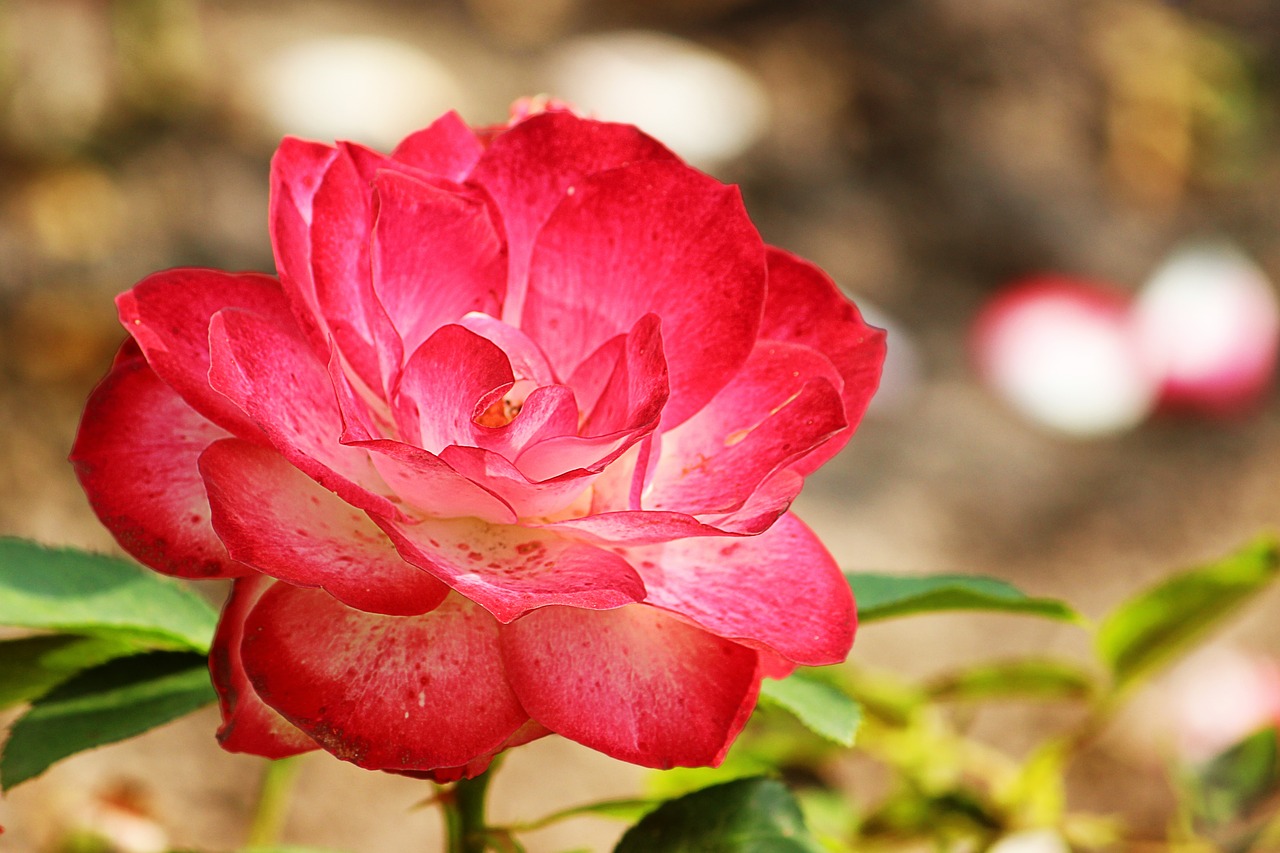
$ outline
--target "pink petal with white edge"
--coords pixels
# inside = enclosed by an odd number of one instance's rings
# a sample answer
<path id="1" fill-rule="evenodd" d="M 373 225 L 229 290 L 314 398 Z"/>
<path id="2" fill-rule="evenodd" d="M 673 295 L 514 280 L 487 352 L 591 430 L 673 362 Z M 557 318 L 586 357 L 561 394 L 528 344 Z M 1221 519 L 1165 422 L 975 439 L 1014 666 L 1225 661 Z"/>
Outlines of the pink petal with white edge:
<path id="1" fill-rule="evenodd" d="M 617 336 L 604 343 L 575 369 L 569 381 L 580 401 L 584 414 L 583 434 L 593 436 L 606 434 L 656 420 L 669 395 L 668 377 L 661 332 L 661 318 L 654 314 L 646 314 L 636 322 L 629 332 Z"/>
<path id="2" fill-rule="evenodd" d="M 507 355 L 516 379 L 532 381 L 537 386 L 558 384 L 555 373 L 537 345 L 520 329 L 485 314 L 470 313 L 458 320 L 457 324 L 492 342 Z"/>
<path id="3" fill-rule="evenodd" d="M 766 341 L 759 343 L 740 372 L 703 409 L 679 427 L 663 434 L 662 454 L 644 499 L 645 508 L 693 513 L 730 512 L 744 505 L 767 475 L 804 456 L 846 428 L 843 404 L 836 387 L 840 381 L 829 361 L 814 350 L 798 345 Z"/>
<path id="4" fill-rule="evenodd" d="M 826 665 L 844 661 L 852 644 L 856 627 L 853 595 L 838 566 L 817 537 L 793 515 L 787 514 L 759 536 L 732 539 L 716 538 L 687 539 L 630 551 L 627 558 L 638 567 L 649 591 L 645 603 L 678 613 L 718 636 L 753 646 L 760 645 L 802 665 Z"/>
<path id="5" fill-rule="evenodd" d="M 600 347 L 576 370 L 568 382 L 585 414 L 581 427 L 533 442 L 514 459 L 518 468 L 533 481 L 548 480 L 572 471 L 598 472 L 621 455 L 632 445 L 657 427 L 669 395 L 668 377 L 657 316 L 649 313 L 640 319 L 629 333 L 617 336 Z"/>
<path id="6" fill-rule="evenodd" d="M 210 324 L 211 367 L 209 376 L 212 386 L 241 408 L 265 433 L 273 446 L 295 466 L 352 505 L 388 516 L 400 514 L 384 494 L 385 486 L 363 449 L 341 445 L 342 421 L 326 365 L 321 362 L 294 328 L 283 328 L 251 313 L 230 310 L 217 313 Z"/>
<path id="7" fill-rule="evenodd" d="M 452 446 L 443 451 L 440 458 L 465 477 L 497 495 L 514 510 L 515 517 L 527 519 L 557 515 L 578 501 L 595 477 L 587 471 L 575 471 L 546 481 L 536 482 L 527 477 L 506 458 L 500 454 L 483 448 Z"/>
<path id="8" fill-rule="evenodd" d="M 671 394 L 663 414 L 663 429 L 671 429 L 701 409 L 743 365 L 756 339 L 766 290 L 764 246 L 744 210 L 739 192 L 680 164 L 651 162 L 608 171 L 583 179 L 555 210 L 538 235 L 530 263 L 528 292 L 521 327 L 542 349 L 555 369 L 565 373 L 613 335 L 629 330 L 643 316 L 653 312 L 660 320 Z"/>
<path id="9" fill-rule="evenodd" d="M 330 360 L 329 373 L 336 392 L 343 425 L 340 443 L 369 451 L 370 461 L 396 497 L 411 504 L 422 514 L 437 517 L 457 517 L 472 516 L 496 523 L 512 523 L 518 518 L 511 508 L 490 489 L 478 485 L 456 471 L 440 458 L 417 447 L 380 436 L 390 425 L 383 424 L 372 409 L 357 394 L 353 385 L 335 360 Z"/>
<path id="10" fill-rule="evenodd" d="M 769 286 L 760 338 L 801 344 L 819 351 L 831 361 L 843 379 L 842 393 L 849 429 L 800 461 L 796 467 L 803 474 L 811 473 L 832 457 L 847 443 L 879 385 L 886 352 L 885 331 L 866 324 L 856 308 L 825 273 L 813 264 L 774 247 L 768 247 Z"/>
<path id="11" fill-rule="evenodd" d="M 753 710 L 759 689 L 756 652 L 703 631 L 655 608 L 637 605 L 608 611 L 591 611 L 561 607 L 539 609 L 502 629 L 502 651 L 510 684 L 531 717 L 559 734 L 618 759 L 654 768 L 717 765 Z"/>
<path id="12" fill-rule="evenodd" d="M 440 328 L 415 351 L 408 361 L 392 399 L 393 409 L 402 434 L 409 441 L 434 454 L 453 444 L 474 445 L 475 420 L 495 398 L 499 398 L 515 384 L 510 362 L 502 351 L 490 341 L 460 326 L 451 324 Z"/>
<path id="13" fill-rule="evenodd" d="M 420 616 L 398 617 L 376 615 L 348 608 L 322 592 L 278 584 L 265 593 L 246 621 L 242 656 L 246 672 L 261 699 L 337 757 L 367 769 L 416 770 L 461 766 L 494 752 L 529 719 L 507 683 L 499 649 L 498 624 L 479 607 L 454 594 L 433 611 Z"/>
<path id="14" fill-rule="evenodd" d="M 631 565 L 614 553 L 543 530 L 486 524 L 475 519 L 426 519 L 413 524 L 377 520 L 406 560 L 428 571 L 506 623 L 534 609 L 553 604 L 594 610 L 620 607 L 644 598 L 644 585 Z"/>
<path id="15" fill-rule="evenodd" d="M 648 510 L 629 510 L 596 513 L 542 524 L 544 528 L 585 537 L 592 541 L 610 545 L 636 545 L 660 543 L 690 537 L 753 536 L 766 530 L 785 513 L 803 486 L 803 477 L 788 469 L 781 469 L 764 480 L 742 507 L 732 512 L 694 516 L 686 513 Z"/>
<path id="16" fill-rule="evenodd" d="M 473 445 L 493 451 L 510 460 L 521 460 L 526 449 L 533 451 L 552 441 L 577 439 L 579 411 L 574 392 L 564 385 L 549 385 L 533 389 L 518 407 L 518 411 L 509 422 L 499 425 L 487 425 L 490 417 L 501 420 L 504 416 L 500 409 L 511 407 L 510 400 L 496 400 L 492 407 L 473 428 Z M 525 472 L 533 479 L 548 479 L 579 467 L 567 459 L 564 467 L 555 466 Z M 518 394 L 520 388 L 513 388 L 511 394 Z"/>
<path id="17" fill-rule="evenodd" d="M 223 428 L 243 438 L 263 440 L 258 428 L 232 403 L 211 387 L 208 377 L 210 365 L 209 324 L 214 313 L 225 308 L 247 309 L 283 326 L 294 326 L 292 314 L 276 279 L 255 273 L 233 274 L 203 269 L 172 269 L 149 276 L 116 298 L 120 320 L 141 348 L 153 370 L 194 409 Z"/>
<path id="18" fill-rule="evenodd" d="M 376 217 L 372 234 L 371 256 L 374 291 L 403 342 L 405 352 L 412 353 L 439 328 L 473 311 L 497 315 L 505 287 L 506 267 L 505 247 L 489 211 L 489 203 L 474 191 L 433 186 L 403 173 L 380 171 L 374 178 Z"/>
<path id="19" fill-rule="evenodd" d="M 508 284 L 502 319 L 517 326 L 522 315 L 530 257 L 535 237 L 552 211 L 574 185 L 593 173 L 641 161 L 678 159 L 668 149 L 633 126 L 585 120 L 567 112 L 556 111 L 532 116 L 496 136 L 468 179 L 484 188 L 499 206 L 508 243 L 509 265 Z"/>
<path id="20" fill-rule="evenodd" d="M 448 593 L 448 588 L 433 577 L 402 560 L 388 539 L 364 512 L 351 506 L 307 477 L 275 451 L 233 439 L 213 443 L 200 458 L 200 466 L 208 491 L 214 527 L 234 558 L 276 578 L 298 586 L 321 588 L 348 606 L 370 612 L 402 616 L 423 614 L 435 608 Z"/>
<path id="21" fill-rule="evenodd" d="M 276 264 L 282 287 L 298 322 L 317 352 L 326 349 L 331 333 L 321 313 L 311 267 L 311 245 L 310 230 L 313 214 L 313 199 L 323 177 L 338 153 L 333 147 L 286 136 L 273 156 L 270 171 L 269 227 Z"/>
<path id="22" fill-rule="evenodd" d="M 484 151 L 483 146 L 475 134 L 455 112 L 450 111 L 439 118 L 428 127 L 412 134 L 404 139 L 390 155 L 393 159 L 429 173 L 453 181 L 461 181 L 469 173 Z"/>
<path id="23" fill-rule="evenodd" d="M 413 506 L 418 514 L 439 518 L 474 517 L 490 523 L 507 524 L 516 522 L 517 514 L 494 485 L 486 481 L 483 487 L 457 470 L 442 458 L 406 444 L 389 440 L 349 442 L 354 446 L 368 449 L 373 465 L 399 498 Z"/>
<path id="24" fill-rule="evenodd" d="M 609 467 L 593 481 L 591 508 L 587 514 L 546 523 L 541 526 L 588 538 L 592 541 L 615 545 L 653 544 L 694 536 L 755 535 L 765 530 L 786 511 L 803 487 L 803 477 L 787 468 L 775 471 L 761 482 L 743 505 L 734 511 L 695 516 L 687 513 L 638 509 L 644 480 L 653 476 L 654 465 L 648 464 L 660 456 L 661 436 L 652 434 Z M 646 479 L 639 476 L 638 468 L 642 463 L 649 473 Z M 641 452 L 647 447 L 660 449 L 647 455 Z"/>
<path id="25" fill-rule="evenodd" d="M 193 410 L 139 358 L 123 357 L 89 397 L 70 458 L 94 511 L 126 551 L 145 564 L 165 574 L 196 578 L 231 577 L 247 574 L 251 570 L 232 560 L 211 526 L 209 502 L 196 464 L 200 453 L 213 442 L 230 435 Z"/>
<path id="26" fill-rule="evenodd" d="M 260 574 L 237 580 L 223 608 L 210 652 L 210 670 L 223 721 L 217 736 L 222 747 L 231 752 L 252 754 L 271 759 L 278 759 L 318 749 L 318 744 L 264 703 L 254 690 L 242 666 L 241 653 L 245 618 L 273 582 Z"/>

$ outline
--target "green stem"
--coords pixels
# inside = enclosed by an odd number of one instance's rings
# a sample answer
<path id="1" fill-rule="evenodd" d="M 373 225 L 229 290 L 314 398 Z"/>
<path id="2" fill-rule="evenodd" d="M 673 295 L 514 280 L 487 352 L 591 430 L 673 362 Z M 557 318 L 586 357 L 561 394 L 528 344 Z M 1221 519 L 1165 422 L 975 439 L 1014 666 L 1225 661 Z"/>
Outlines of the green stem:
<path id="1" fill-rule="evenodd" d="M 296 757 L 266 762 L 263 774 L 256 809 L 248 832 L 247 846 L 270 846 L 277 842 L 287 816 L 290 796 L 300 765 Z"/>
<path id="2" fill-rule="evenodd" d="M 444 813 L 448 844 L 448 853 L 483 853 L 488 847 L 488 830 L 485 820 L 485 799 L 492 773 L 496 768 L 496 762 L 489 769 L 472 779 L 464 779 L 457 782 L 449 792 L 440 799 Z"/>

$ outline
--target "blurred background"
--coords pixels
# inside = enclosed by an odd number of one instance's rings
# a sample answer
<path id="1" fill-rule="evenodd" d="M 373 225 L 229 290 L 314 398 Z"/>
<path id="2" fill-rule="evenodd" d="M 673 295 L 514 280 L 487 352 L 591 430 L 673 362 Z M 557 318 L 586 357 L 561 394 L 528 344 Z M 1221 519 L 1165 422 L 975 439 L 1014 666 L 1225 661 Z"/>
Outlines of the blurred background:
<path id="1" fill-rule="evenodd" d="M 1280 266 L 1280 6 L 1267 0 L 614 0 L 328 0 L 274 3 L 177 0 L 0 0 L 0 534 L 110 550 L 65 461 L 83 401 L 122 338 L 111 298 L 153 270 L 181 265 L 273 271 L 266 226 L 267 162 L 281 135 L 352 139 L 382 149 L 451 108 L 474 125 L 503 122 L 515 97 L 545 92 L 604 118 L 636 122 L 715 177 L 739 184 L 764 238 L 818 262 L 891 334 L 885 389 L 847 451 L 812 480 L 797 506 L 848 570 L 995 574 L 1034 594 L 1064 597 L 1093 617 L 1166 572 L 1224 553 L 1280 520 L 1280 403 L 1272 392 L 1273 324 L 1222 326 L 1219 338 L 1257 342 L 1255 381 L 1226 405 L 1162 405 L 1160 388 L 1143 386 L 1120 414 L 1081 430 L 1042 415 L 976 366 L 1022 356 L 987 352 L 972 327 L 994 294 L 1029 277 L 1054 275 L 1139 302 L 1163 264 L 1206 243 L 1228 246 L 1239 267 L 1196 266 L 1192 317 L 1209 317 L 1232 276 L 1253 281 L 1252 320 L 1273 311 Z M 52 851 L 75 825 L 115 819 L 175 844 L 227 850 L 239 843 L 259 770 L 255 760 L 219 752 L 208 711 L 129 743 L 72 759 L 0 800 L 10 850 Z M 1072 799 L 1160 831 L 1173 807 L 1160 760 L 1178 744 L 1178 727 L 1200 695 L 1195 667 L 1220 670 L 1221 655 L 1280 658 L 1280 600 L 1272 594 L 1196 660 L 1149 689 L 1072 771 Z M 434 810 L 411 810 L 429 788 L 318 758 L 307 762 L 286 839 L 358 851 L 431 849 L 439 830 Z M 859 665 L 925 676 L 962 661 L 1033 652 L 1085 653 L 1088 639 L 1077 629 L 1002 617 L 951 615 L 867 627 L 853 651 Z M 493 796 L 498 818 L 531 818 L 558 806 L 637 791 L 642 772 L 551 739 L 514 752 Z M 1063 711 L 1022 706 L 985 710 L 969 723 L 974 733 L 1013 753 L 1059 723 Z M 578 820 L 529 837 L 537 851 L 606 844 L 618 832 L 608 824 Z M 851 796 L 870 785 L 850 769 Z"/>

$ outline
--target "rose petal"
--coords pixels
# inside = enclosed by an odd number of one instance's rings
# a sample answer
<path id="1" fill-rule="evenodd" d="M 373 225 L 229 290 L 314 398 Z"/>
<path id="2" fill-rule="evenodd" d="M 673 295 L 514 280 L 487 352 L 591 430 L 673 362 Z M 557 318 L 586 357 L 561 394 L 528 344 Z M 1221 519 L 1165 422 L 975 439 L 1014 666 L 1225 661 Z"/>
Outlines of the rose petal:
<path id="1" fill-rule="evenodd" d="M 513 372 L 517 380 L 528 380 L 539 386 L 557 384 L 556 375 L 537 345 L 520 329 L 484 314 L 470 313 L 458 320 L 457 324 L 491 341 L 506 354 L 510 361 Z"/>
<path id="2" fill-rule="evenodd" d="M 473 778 L 488 769 L 496 754 L 554 733 L 534 720 L 529 720 L 496 750 L 494 754 L 480 757 L 464 766 L 449 768 L 438 768 L 428 771 L 406 771 L 402 775 L 430 780 L 442 784 L 454 782 L 464 778 Z"/>
<path id="3" fill-rule="evenodd" d="M 474 444 L 499 454 L 508 460 L 517 460 L 517 467 L 524 468 L 520 463 L 526 452 L 537 453 L 537 449 L 554 441 L 578 439 L 579 408 L 573 391 L 568 387 L 561 385 L 549 385 L 533 389 L 521 404 L 518 412 L 510 422 L 500 426 L 473 425 Z M 566 461 L 567 468 L 552 467 L 525 471 L 532 479 L 548 479 L 578 467 Z"/>
<path id="4" fill-rule="evenodd" d="M 374 291 L 402 340 L 406 352 L 414 352 L 434 331 L 472 311 L 497 315 L 505 287 L 506 259 L 502 238 L 495 228 L 487 201 L 473 193 L 430 185 L 406 174 L 383 171 L 374 176 L 376 214 L 371 247 Z"/>
<path id="5" fill-rule="evenodd" d="M 211 443 L 230 435 L 197 413 L 139 358 L 122 358 L 94 391 L 88 402 L 69 458 L 96 514 L 128 553 L 159 572 L 184 577 L 233 577 L 250 573 L 248 568 L 232 560 L 210 524 L 210 508 L 197 466 L 198 455 Z"/>
<path id="6" fill-rule="evenodd" d="M 334 147 L 286 136 L 271 160 L 269 215 L 271 241 L 282 287 L 299 324 L 316 351 L 324 351 L 332 334 L 321 312 L 311 268 L 311 242 L 310 231 L 313 215 L 313 200 L 321 180 L 338 153 Z"/>
<path id="7" fill-rule="evenodd" d="M 430 611 L 441 602 L 449 590 L 438 580 L 404 561 L 380 529 L 362 512 L 321 487 L 273 450 L 232 439 L 213 443 L 199 459 L 208 492 L 214 527 L 234 558 L 278 579 L 300 586 L 321 588 L 348 606 L 371 612 L 392 615 L 416 615 Z"/>
<path id="8" fill-rule="evenodd" d="M 649 314 L 637 321 L 629 333 L 617 336 L 601 346 L 575 371 L 569 382 L 584 413 L 582 427 L 543 437 L 513 458 L 518 468 L 533 481 L 549 480 L 565 473 L 579 470 L 598 472 L 656 427 L 669 394 L 668 377 L 657 316 Z"/>
<path id="9" fill-rule="evenodd" d="M 530 716 L 561 735 L 621 760 L 656 768 L 718 764 L 754 707 L 759 687 L 756 652 L 710 634 L 654 608 L 636 605 L 608 611 L 591 611 L 565 607 L 547 607 L 531 613 L 502 629 L 502 651 L 509 681 Z"/>
<path id="10" fill-rule="evenodd" d="M 375 217 L 371 187 L 374 167 L 394 162 L 376 153 L 350 143 L 342 143 L 315 193 L 310 234 L 312 271 L 319 309 L 332 336 L 360 379 L 376 393 L 386 389 L 401 365 L 404 348 L 383 305 L 379 302 L 371 276 L 371 254 L 370 237 Z"/>
<path id="11" fill-rule="evenodd" d="M 664 433 L 660 457 L 644 500 L 645 508 L 693 513 L 730 512 L 742 506 L 769 474 L 804 456 L 846 428 L 843 403 L 834 383 L 841 382 L 828 361 L 818 353 L 804 346 L 762 341 L 737 376 L 699 412 L 677 428 Z"/>
<path id="12" fill-rule="evenodd" d="M 261 428 L 275 448 L 295 466 L 354 506 L 391 516 L 399 513 L 382 492 L 386 488 L 363 449 L 339 444 L 343 424 L 328 371 L 297 332 L 243 311 L 227 310 L 217 313 L 210 324 L 211 366 L 209 376 L 211 384 L 246 413 Z"/>
<path id="13" fill-rule="evenodd" d="M 401 431 L 409 442 L 437 455 L 445 447 L 455 444 L 473 446 L 477 428 L 474 421 L 495 398 L 499 398 L 515 384 L 510 362 L 502 351 L 490 341 L 460 326 L 451 324 L 440 328 L 409 357 L 391 402 Z"/>
<path id="14" fill-rule="evenodd" d="M 399 143 L 391 155 L 392 159 L 452 181 L 461 181 L 473 167 L 482 154 L 484 149 L 476 135 L 455 112 L 450 111 L 439 118 L 428 127 L 412 134 Z"/>
<path id="15" fill-rule="evenodd" d="M 215 312 L 229 307 L 250 310 L 277 324 L 293 326 L 292 314 L 276 279 L 255 273 L 232 274 L 202 269 L 173 269 L 149 276 L 116 298 L 120 320 L 138 344 L 155 372 L 195 410 L 237 436 L 261 441 L 261 432 L 237 407 L 210 387 L 209 323 Z"/>
<path id="16" fill-rule="evenodd" d="M 512 523 L 517 519 L 514 511 L 489 488 L 482 487 L 456 471 L 435 455 L 397 440 L 381 438 L 382 434 L 395 428 L 360 397 L 336 360 L 331 358 L 329 371 L 336 393 L 343 426 L 340 443 L 368 450 L 372 464 L 397 497 L 415 506 L 421 514 L 439 517 L 455 517 L 472 516 L 496 523 Z"/>
<path id="17" fill-rule="evenodd" d="M 427 519 L 412 524 L 378 520 L 405 559 L 428 571 L 506 623 L 535 608 L 558 604 L 588 609 L 615 608 L 644 598 L 644 587 L 634 569 L 616 554 L 542 530 L 487 524 L 471 519 Z"/>
<path id="18" fill-rule="evenodd" d="M 718 636 L 751 645 L 762 645 L 797 663 L 816 666 L 843 662 L 852 644 L 856 625 L 853 596 L 837 564 L 814 534 L 792 514 L 786 514 L 759 536 L 732 539 L 716 538 L 687 539 L 632 550 L 627 557 L 640 570 L 648 591 L 646 603 L 679 613 Z"/>
<path id="19" fill-rule="evenodd" d="M 614 545 L 659 543 L 687 537 L 755 535 L 765 530 L 786 511 L 803 487 L 803 477 L 786 467 L 766 476 L 742 506 L 730 512 L 693 515 L 687 513 L 636 509 L 643 481 L 636 473 L 637 450 L 648 444 L 656 444 L 652 436 L 621 459 L 593 481 L 591 510 L 585 515 L 569 516 L 539 525 L 554 530 L 561 530 L 599 542 Z"/>
<path id="20" fill-rule="evenodd" d="M 535 115 L 496 136 L 473 170 L 468 180 L 484 187 L 499 207 L 507 239 L 509 262 L 508 284 L 502 320 L 520 326 L 530 257 L 535 236 L 568 189 L 585 177 L 600 171 L 640 161 L 678 159 L 669 150 L 633 126 L 592 121 L 561 111 Z"/>
<path id="21" fill-rule="evenodd" d="M 256 693 L 270 706 L 336 756 L 364 768 L 424 770 L 460 766 L 493 752 L 529 719 L 507 684 L 498 646 L 498 625 L 487 613 L 459 596 L 451 595 L 437 608 L 426 615 L 403 617 L 381 616 L 347 608 L 323 592 L 278 584 L 264 594 L 247 619 L 241 657 Z"/>
<path id="22" fill-rule="evenodd" d="M 210 670 L 223 721 L 216 735 L 222 747 L 230 752 L 255 754 L 270 759 L 279 759 L 317 749 L 319 745 L 263 702 L 254 690 L 243 668 L 241 657 L 244 623 L 248 614 L 273 581 L 261 575 L 254 575 L 236 581 L 222 611 L 210 653 Z"/>
<path id="23" fill-rule="evenodd" d="M 547 517 L 559 514 L 581 497 L 594 478 L 588 471 L 574 471 L 546 481 L 536 482 L 530 479 L 502 455 L 483 448 L 452 446 L 442 452 L 441 457 L 451 468 L 497 495 L 514 510 L 511 522 L 519 518 Z"/>
<path id="24" fill-rule="evenodd" d="M 555 210 L 538 235 L 530 263 L 528 292 L 521 327 L 539 344 L 555 369 L 563 373 L 614 335 L 629 329 L 647 313 L 661 317 L 661 331 L 670 384 L 670 397 L 663 414 L 664 429 L 675 427 L 701 408 L 741 368 L 755 340 L 765 296 L 765 249 L 743 208 L 739 192 L 680 164 L 649 162 L 601 173 L 583 179 Z"/>
<path id="25" fill-rule="evenodd" d="M 849 429 L 796 464 L 802 474 L 810 473 L 832 457 L 847 443 L 878 387 L 886 351 L 885 331 L 866 324 L 856 308 L 822 270 L 810 263 L 775 247 L 768 247 L 769 284 L 760 338 L 802 344 L 820 352 L 830 360 L 843 379 L 842 393 Z"/>
<path id="26" fill-rule="evenodd" d="M 517 514 L 490 482 L 483 487 L 457 471 L 441 458 L 403 443 L 385 440 L 363 442 L 350 442 L 355 446 L 368 448 L 375 468 L 400 498 L 415 507 L 420 514 L 440 518 L 475 517 L 491 523 L 506 524 L 516 522 Z"/>

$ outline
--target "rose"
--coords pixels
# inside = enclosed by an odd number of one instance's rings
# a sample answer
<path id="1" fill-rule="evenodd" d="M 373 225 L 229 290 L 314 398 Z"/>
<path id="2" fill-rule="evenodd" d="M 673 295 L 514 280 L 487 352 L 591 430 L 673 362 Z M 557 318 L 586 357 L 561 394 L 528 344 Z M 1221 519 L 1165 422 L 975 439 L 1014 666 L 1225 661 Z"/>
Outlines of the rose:
<path id="1" fill-rule="evenodd" d="M 828 551 L 787 509 L 804 479 L 846 442 L 878 382 L 884 340 L 813 265 L 763 244 L 735 191 L 692 169 L 638 130 L 553 109 L 475 132 L 450 113 L 384 156 L 353 144 L 324 145 L 287 138 L 271 163 L 270 230 L 280 277 L 185 268 L 154 274 L 117 299 L 130 339 L 88 404 L 71 458 L 94 509 L 126 550 L 157 571 L 190 578 L 235 578 L 210 657 L 224 720 L 219 736 L 225 749 L 278 757 L 320 747 L 363 767 L 448 779 L 480 772 L 500 750 L 554 732 L 626 761 L 657 767 L 718 763 L 753 708 L 762 678 L 845 658 L 856 628 L 852 597 Z"/>

